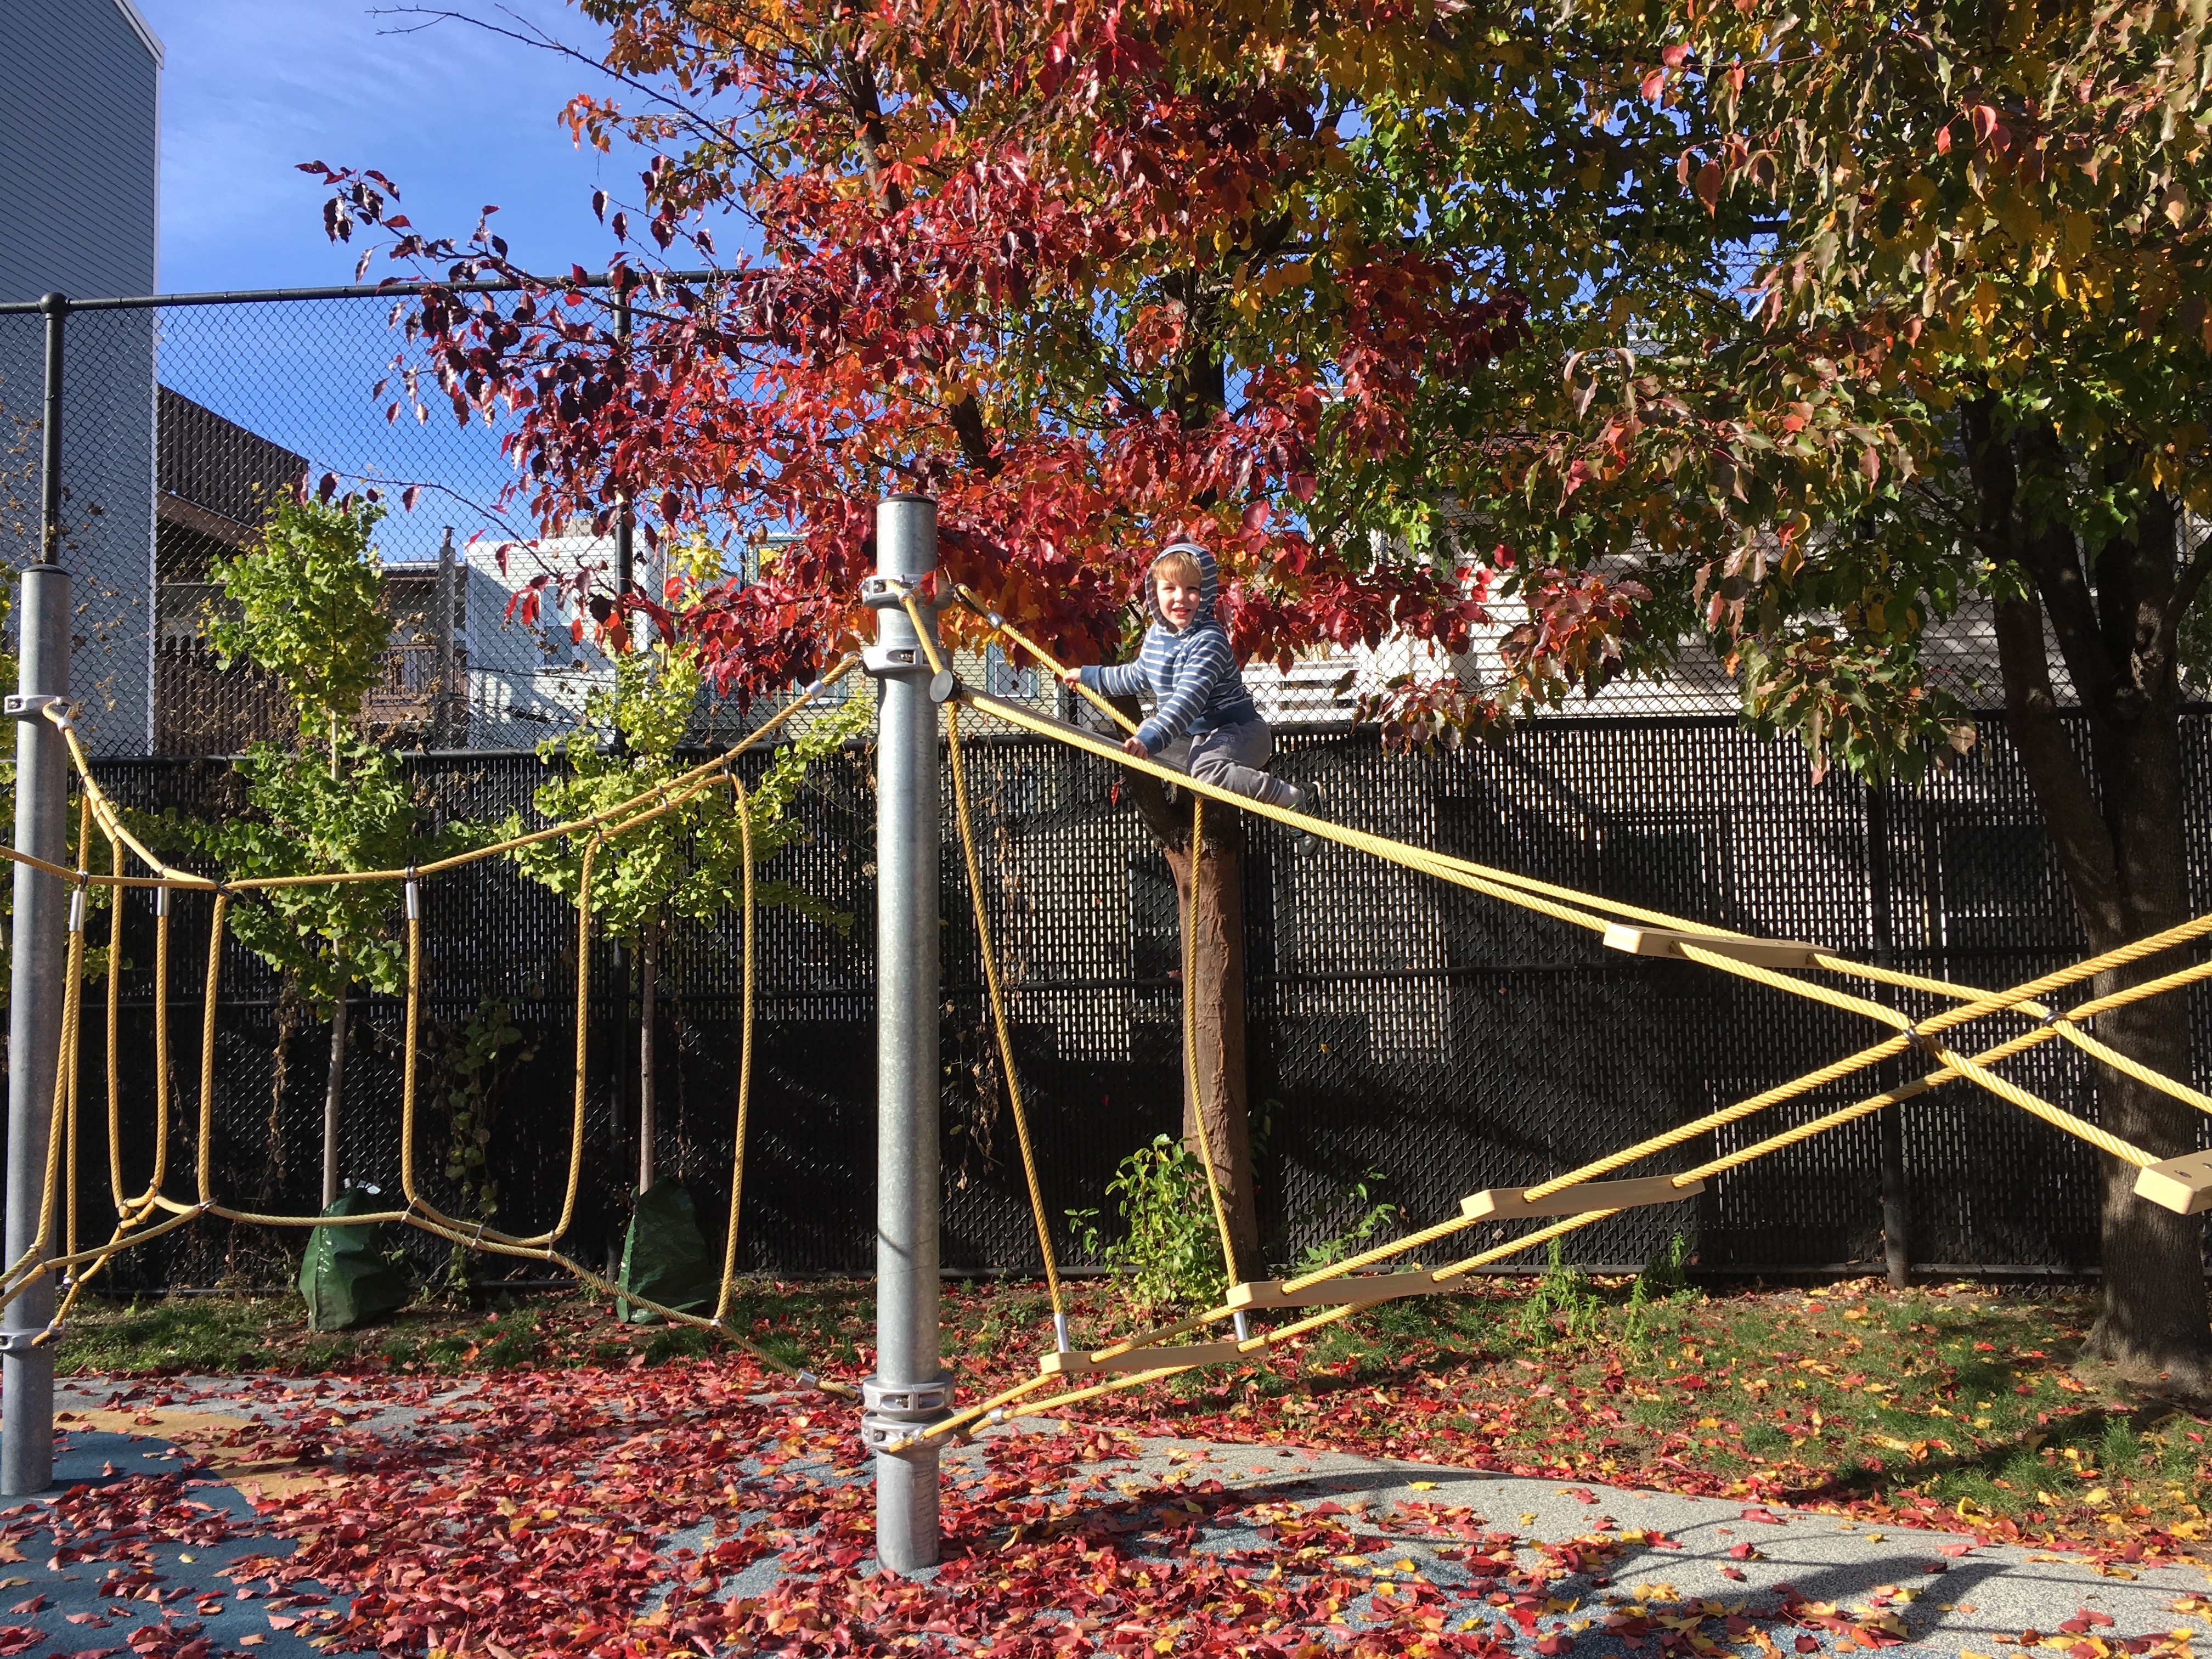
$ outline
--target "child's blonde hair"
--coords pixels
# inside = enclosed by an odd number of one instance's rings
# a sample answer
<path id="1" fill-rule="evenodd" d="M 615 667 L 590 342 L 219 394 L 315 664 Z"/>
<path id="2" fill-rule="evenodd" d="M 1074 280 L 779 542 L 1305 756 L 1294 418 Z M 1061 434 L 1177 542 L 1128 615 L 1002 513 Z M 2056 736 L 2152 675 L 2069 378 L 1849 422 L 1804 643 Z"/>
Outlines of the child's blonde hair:
<path id="1" fill-rule="evenodd" d="M 1197 559 L 1190 553 L 1178 550 L 1164 554 L 1151 567 L 1151 580 L 1156 589 L 1163 578 L 1172 573 L 1185 586 L 1195 586 L 1200 582 L 1202 574 Z"/>

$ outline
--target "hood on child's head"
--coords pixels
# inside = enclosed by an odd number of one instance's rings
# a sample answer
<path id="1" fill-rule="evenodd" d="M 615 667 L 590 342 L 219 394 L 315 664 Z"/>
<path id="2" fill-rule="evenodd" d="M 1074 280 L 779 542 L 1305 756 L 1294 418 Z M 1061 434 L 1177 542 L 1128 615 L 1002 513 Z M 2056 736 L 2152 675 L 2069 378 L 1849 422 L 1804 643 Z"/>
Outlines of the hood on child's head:
<path id="1" fill-rule="evenodd" d="M 1205 547 L 1189 541 L 1177 541 L 1164 547 L 1146 568 L 1143 586 L 1145 608 L 1152 623 L 1174 631 L 1174 627 L 1162 613 L 1158 603 L 1155 572 L 1159 563 L 1172 555 L 1187 555 L 1194 561 L 1200 570 L 1200 600 L 1191 622 L 1214 621 L 1213 609 L 1218 594 L 1218 568 L 1215 559 Z"/>

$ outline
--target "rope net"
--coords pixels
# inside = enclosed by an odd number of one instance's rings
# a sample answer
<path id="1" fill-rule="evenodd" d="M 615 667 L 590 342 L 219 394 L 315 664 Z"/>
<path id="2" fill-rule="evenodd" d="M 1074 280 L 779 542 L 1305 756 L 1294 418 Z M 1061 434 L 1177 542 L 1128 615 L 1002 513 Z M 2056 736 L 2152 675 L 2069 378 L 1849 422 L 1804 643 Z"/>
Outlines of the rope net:
<path id="1" fill-rule="evenodd" d="M 901 594 L 946 704 L 953 804 L 984 970 L 987 1002 L 1045 1268 L 1056 1340 L 1037 1375 L 883 1447 L 894 1454 L 1014 1417 L 1050 1413 L 1194 1368 L 1261 1354 L 1384 1301 L 1449 1289 L 1468 1275 L 1638 1206 L 1678 1200 L 1717 1176 L 1962 1079 L 2138 1169 L 2137 1193 L 2185 1214 L 2212 1206 L 2212 1153 L 2161 1159 L 2026 1089 L 1994 1068 L 2054 1040 L 2068 1042 L 2114 1071 L 2210 1114 L 2212 1097 L 2117 1052 L 2085 1029 L 2098 1015 L 2212 978 L 2212 960 L 2172 969 L 2063 1008 L 2045 999 L 2212 935 L 2212 914 L 2000 991 L 1925 978 L 1834 955 L 1814 945 L 1752 938 L 1425 848 L 1211 786 L 1093 733 L 963 685 L 946 666 L 912 590 Z M 81 850 L 96 830 L 111 849 L 107 872 L 68 868 L 5 848 L 7 857 L 71 885 L 61 1038 L 37 1237 L 0 1275 L 0 1308 L 47 1275 L 62 1273 L 67 1293 L 40 1342 L 59 1333 L 77 1298 L 115 1256 L 206 1215 L 267 1228 L 406 1224 L 472 1251 L 544 1262 L 672 1322 L 713 1330 L 778 1374 L 851 1401 L 857 1391 L 784 1360 L 730 1328 L 752 1063 L 756 913 L 749 816 L 735 762 L 858 665 L 848 655 L 803 696 L 718 757 L 604 811 L 412 868 L 221 881 L 168 866 L 135 835 L 94 777 L 68 708 L 48 707 L 81 780 Z M 1683 960 L 1870 1021 L 1877 1039 L 1828 1064 L 1528 1187 L 1470 1194 L 1457 1215 L 1289 1280 L 1233 1285 L 1219 1304 L 1090 1350 L 1070 1349 L 1067 1309 L 1020 1081 L 967 783 L 962 714 L 967 710 L 1184 791 L 1190 799 L 1188 909 L 1183 920 L 1183 1060 L 1187 1091 L 1198 1097 L 1194 939 L 1205 811 L 1227 806 L 1604 938 L 1615 949 Z M 603 847 L 709 791 L 729 789 L 744 842 L 742 1022 L 729 1217 L 714 1312 L 708 1317 L 653 1303 L 560 1251 L 574 1216 L 583 1168 L 592 870 Z M 213 1189 L 212 1160 L 218 969 L 229 907 L 257 889 L 365 882 L 399 887 L 407 932 L 400 1206 L 344 1217 L 267 1214 L 231 1206 Z M 417 1188 L 414 1159 L 422 946 L 419 885 L 448 871 L 556 837 L 579 837 L 575 1069 L 566 1194 L 554 1225 L 522 1236 L 444 1213 Z M 119 905 L 111 905 L 106 984 L 109 1174 L 116 1223 L 105 1243 L 84 1248 L 79 1237 L 77 1073 L 88 893 L 92 888 L 155 890 L 155 1161 L 146 1187 L 129 1191 L 123 1176 L 118 1072 Z M 169 1194 L 170 908 L 178 892 L 211 896 L 212 918 L 202 1021 L 193 1198 Z M 1914 1053 L 1929 1063 L 1923 1073 L 1678 1173 L 1620 1182 L 1606 1177 L 1730 1125 Z M 1432 1268 L 1408 1263 L 1409 1254 L 1481 1224 L 1553 1217 L 1543 1225 Z M 1951 1005 L 1922 1019 L 1809 973 L 1923 995 Z M 961 589 L 994 639 L 1063 678 L 1062 664 Z M 1194 1114 L 1224 1262 L 1236 1258 L 1205 1113 Z M 1969 1053 L 1946 1034 L 2000 1018 L 2026 1026 Z M 1318 1309 L 1251 1334 L 1252 1311 Z M 1134 729 L 1121 710 L 1084 690 L 1123 731 Z M 1233 1340 L 1185 1340 L 1228 1323 Z"/>
<path id="2" fill-rule="evenodd" d="M 799 698 L 719 756 L 602 811 L 423 865 L 398 869 L 222 881 L 171 866 L 135 835 L 94 777 L 68 708 L 50 706 L 44 713 L 62 732 L 80 782 L 80 848 L 88 848 L 95 829 L 111 848 L 109 872 L 64 868 L 6 848 L 9 860 L 58 876 L 71 884 L 61 1036 L 41 1207 L 34 1241 L 0 1275 L 0 1309 L 50 1275 L 62 1273 L 65 1294 L 38 1343 L 58 1334 L 80 1297 L 116 1256 L 206 1215 L 258 1227 L 303 1228 L 405 1224 L 476 1253 L 546 1262 L 584 1285 L 674 1322 L 714 1331 L 769 1368 L 805 1385 L 856 1401 L 857 1391 L 792 1364 L 730 1328 L 752 1068 L 756 913 L 750 798 L 735 765 L 739 757 L 765 744 L 817 695 L 842 679 L 860 660 L 848 655 Z M 609 844 L 708 793 L 729 790 L 741 838 L 744 1020 L 738 1069 L 731 1211 L 714 1314 L 707 1316 L 665 1305 L 601 1275 L 559 1249 L 574 1218 L 584 1171 L 592 876 L 595 860 Z M 400 889 L 405 926 L 404 1028 L 399 1129 L 401 1206 L 343 1216 L 271 1214 L 233 1206 L 216 1192 L 212 1167 L 220 969 L 229 911 L 240 896 L 270 888 L 380 883 Z M 450 870 L 558 837 L 574 837 L 581 846 L 576 895 L 575 1052 L 566 1185 L 557 1220 L 544 1231 L 523 1236 L 444 1212 L 420 1190 L 415 1165 L 423 966 L 420 886 Z M 120 904 L 112 905 L 106 978 L 109 1174 L 116 1223 L 104 1243 L 79 1246 L 77 1060 L 82 1036 L 87 892 L 94 886 L 155 890 L 155 1167 L 143 1191 L 127 1192 L 123 1175 L 118 1067 Z M 181 1200 L 166 1192 L 170 1122 L 168 1006 L 172 896 L 213 896 L 201 1036 L 193 1199 Z"/>
<path id="3" fill-rule="evenodd" d="M 2119 1054 L 2082 1028 L 2098 1014 L 2212 978 L 2212 960 L 2182 968 L 2063 1009 L 2042 999 L 2212 935 L 2211 914 L 1999 992 L 1921 977 L 1790 941 L 1767 941 L 1445 854 L 1230 792 L 1127 750 L 1093 732 L 972 689 L 947 672 L 911 594 L 905 602 L 951 706 L 947 730 L 957 777 L 963 708 L 1182 790 L 1191 799 L 1192 915 L 1184 917 L 1184 1043 L 1187 1078 L 1194 1036 L 1191 947 L 1204 810 L 1223 805 L 1602 937 L 1615 948 L 1685 960 L 1872 1021 L 1888 1035 L 1825 1066 L 1525 1188 L 1469 1195 L 1462 1213 L 1296 1279 L 1232 1286 L 1219 1305 L 1085 1352 L 1045 1354 L 1038 1376 L 969 1406 L 887 1449 L 894 1451 L 1018 1416 L 1043 1414 L 1196 1368 L 1261 1354 L 1384 1301 L 1449 1289 L 1455 1280 L 1618 1214 L 1626 1204 L 1669 1202 L 1699 1190 L 1706 1180 L 1963 1079 L 2139 1170 L 2137 1193 L 2185 1213 L 2212 1206 L 2212 1154 L 2161 1159 L 2022 1087 L 1993 1067 L 2059 1039 L 2136 1080 L 2211 1114 L 2212 1097 Z M 1914 1052 L 1935 1064 L 1923 1074 L 1669 1176 L 1623 1182 L 1603 1178 L 1719 1129 Z M 1405 1261 L 1410 1253 L 1504 1216 L 1563 1215 L 1562 1218 L 1431 1269 L 1364 1271 Z M 1922 1020 L 1840 986 L 1802 976 L 1809 971 L 1919 993 L 1954 1005 Z M 1059 678 L 1067 671 L 1042 647 L 962 588 L 954 590 L 1004 650 L 1019 650 Z M 1948 1030 L 2002 1016 L 2032 1023 L 2027 1029 L 1968 1054 L 1943 1039 Z M 1007 1042 L 1000 973 L 988 968 L 990 1012 L 1006 1060 L 1018 1125 L 1024 1115 Z M 1322 1310 L 1247 1335 L 1249 1310 L 1318 1304 Z M 1200 1144 L 1225 1261 L 1233 1261 L 1212 1146 Z M 1134 726 L 1120 710 L 1078 683 L 1074 689 L 1126 732 Z M 1229 1321 L 1236 1325 L 1235 1341 L 1181 1341 Z M 974 842 L 964 789 L 954 799 L 964 844 Z M 1065 1388 L 1066 1377 L 1089 1370 L 1114 1373 L 1103 1382 Z M 971 860 L 972 908 L 982 917 L 985 893 Z M 1051 1262 L 1046 1218 L 1032 1188 L 1039 1237 Z"/>

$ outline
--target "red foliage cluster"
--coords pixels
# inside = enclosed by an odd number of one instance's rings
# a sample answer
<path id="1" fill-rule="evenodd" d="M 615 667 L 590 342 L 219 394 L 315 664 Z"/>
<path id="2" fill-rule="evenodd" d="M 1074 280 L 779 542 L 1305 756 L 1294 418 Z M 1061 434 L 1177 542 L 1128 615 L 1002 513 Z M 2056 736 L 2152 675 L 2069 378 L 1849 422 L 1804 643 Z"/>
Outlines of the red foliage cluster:
<path id="1" fill-rule="evenodd" d="M 1161 539 L 1188 535 L 1213 545 L 1225 572 L 1222 616 L 1248 659 L 1403 633 L 1463 646 L 1474 611 L 1449 568 L 1378 555 L 1362 535 L 1315 537 L 1308 512 L 1322 469 L 1405 459 L 1417 394 L 1477 375 L 1518 340 L 1524 307 L 1474 269 L 1418 244 L 1344 239 L 1327 204 L 1341 194 L 1343 117 L 1312 57 L 1219 69 L 1222 23 L 1202 7 L 1012 9 L 980 1 L 920 9 L 794 4 L 774 29 L 707 28 L 681 8 L 619 7 L 611 62 L 685 91 L 694 114 L 638 116 L 583 98 L 568 113 L 580 138 L 646 144 L 643 221 L 659 249 L 714 249 L 702 216 L 735 209 L 758 228 L 762 250 L 704 282 L 639 276 L 627 340 L 583 290 L 538 277 L 519 300 L 439 284 L 495 272 L 526 277 L 484 224 L 465 245 L 415 231 L 383 175 L 311 165 L 334 191 L 326 220 L 335 237 L 379 226 L 392 257 L 440 276 L 403 305 L 418 360 L 401 365 L 392 413 L 434 380 L 459 419 L 502 416 L 531 511 L 548 528 L 588 520 L 602 533 L 630 501 L 648 538 L 736 526 L 799 533 L 755 580 L 672 587 L 663 598 L 727 690 L 745 698 L 807 677 L 855 632 L 872 500 L 898 487 L 937 495 L 951 572 L 1066 659 L 1095 660 L 1119 633 L 1135 575 Z M 581 611 L 593 579 L 588 571 L 540 585 Z M 1364 0 L 1341 27 L 1395 16 L 1388 0 Z M 1195 33 L 1217 67 L 1197 71 L 1180 44 Z"/>

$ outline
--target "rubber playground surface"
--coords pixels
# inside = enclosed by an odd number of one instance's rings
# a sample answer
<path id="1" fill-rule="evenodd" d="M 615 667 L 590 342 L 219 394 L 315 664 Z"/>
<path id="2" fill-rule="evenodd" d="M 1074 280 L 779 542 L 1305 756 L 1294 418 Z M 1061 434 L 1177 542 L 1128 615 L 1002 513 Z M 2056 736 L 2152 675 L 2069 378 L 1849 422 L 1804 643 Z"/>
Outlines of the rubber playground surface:
<path id="1" fill-rule="evenodd" d="M 176 1378 L 64 1382 L 58 1395 L 58 1493 L 0 1513 L 0 1653 L 171 1659 L 358 1650 L 526 1659 L 537 1654 L 943 1653 L 1802 1654 L 1903 1646 L 1937 1652 L 2190 1653 L 2190 1636 L 2212 1627 L 2212 1587 L 2200 1562 L 2087 1560 L 1918 1529 L 1880 1529 L 1830 1515 L 1258 1444 L 1206 1443 L 1048 1422 L 1002 1429 L 946 1454 L 944 1565 L 910 1581 L 876 1575 L 867 1545 L 872 1484 L 843 1407 L 817 1395 L 769 1392 L 752 1369 L 706 1363 L 647 1371 L 522 1373 L 460 1381 Z"/>

